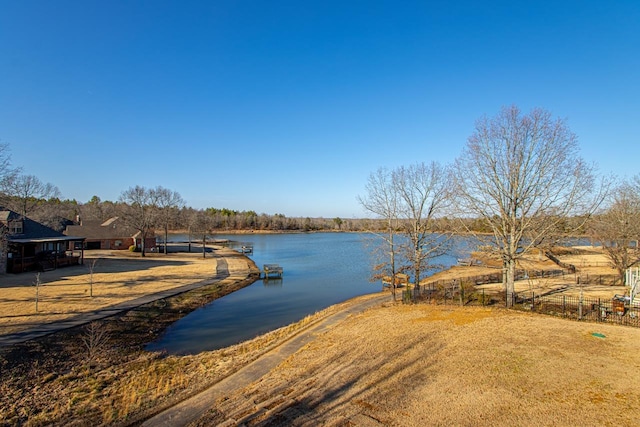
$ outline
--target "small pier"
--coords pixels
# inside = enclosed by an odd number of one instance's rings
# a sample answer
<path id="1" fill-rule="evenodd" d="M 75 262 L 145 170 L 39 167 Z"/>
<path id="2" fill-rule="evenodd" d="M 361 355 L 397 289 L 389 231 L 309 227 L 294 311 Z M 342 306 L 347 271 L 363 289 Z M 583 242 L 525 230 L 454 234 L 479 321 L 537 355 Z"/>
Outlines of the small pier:
<path id="1" fill-rule="evenodd" d="M 406 274 L 397 273 L 395 276 L 395 280 L 389 276 L 384 276 L 382 279 L 383 288 L 390 288 L 395 281 L 395 286 L 396 288 L 409 285 L 409 276 Z"/>
<path id="2" fill-rule="evenodd" d="M 283 276 L 283 268 L 277 264 L 264 264 L 263 267 L 264 278 L 266 279 L 273 278 L 282 278 Z"/>

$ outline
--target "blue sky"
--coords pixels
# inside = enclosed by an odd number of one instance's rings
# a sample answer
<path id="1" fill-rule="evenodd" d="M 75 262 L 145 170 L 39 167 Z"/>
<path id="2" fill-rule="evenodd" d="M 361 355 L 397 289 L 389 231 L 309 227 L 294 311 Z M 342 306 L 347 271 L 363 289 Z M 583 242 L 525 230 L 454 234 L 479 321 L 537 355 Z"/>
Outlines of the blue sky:
<path id="1" fill-rule="evenodd" d="M 94 195 L 113 201 L 130 186 L 165 187 L 179 192 L 190 206 L 227 208 L 293 216 L 354 218 L 366 216 L 357 202 L 370 173 L 383 166 L 391 168 L 422 161 L 450 162 L 459 155 L 478 118 L 495 115 L 504 106 L 515 104 L 525 111 L 539 106 L 566 120 L 579 139 L 583 159 L 597 164 L 601 173 L 628 177 L 639 173 L 640 93 L 640 2 L 634 1 L 260 1 L 28 1 L 0 0 L 0 142 L 10 144 L 13 163 L 44 181 L 57 185 L 65 198 L 86 202 Z"/>

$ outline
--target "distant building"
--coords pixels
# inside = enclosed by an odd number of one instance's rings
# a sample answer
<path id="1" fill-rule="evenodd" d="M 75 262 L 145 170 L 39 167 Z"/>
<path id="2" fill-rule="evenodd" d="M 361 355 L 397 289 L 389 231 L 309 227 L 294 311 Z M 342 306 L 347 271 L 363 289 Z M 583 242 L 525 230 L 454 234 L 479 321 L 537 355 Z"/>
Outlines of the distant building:
<path id="1" fill-rule="evenodd" d="M 84 238 L 66 235 L 8 209 L 0 207 L 0 273 L 17 273 L 35 270 L 42 271 L 57 268 L 68 265 L 75 265 L 83 263 L 84 255 L 82 249 Z"/>
<path id="2" fill-rule="evenodd" d="M 77 225 L 68 225 L 63 234 L 80 236 L 85 238 L 84 249 L 104 249 L 125 250 L 132 246 L 139 248 L 141 247 L 141 233 L 125 224 L 119 217 L 113 217 L 104 222 L 96 221 L 83 221 L 79 219 Z M 148 237 L 145 240 L 145 249 L 150 249 L 156 247 L 156 241 L 155 237 Z M 154 232 L 149 233 L 154 236 Z"/>

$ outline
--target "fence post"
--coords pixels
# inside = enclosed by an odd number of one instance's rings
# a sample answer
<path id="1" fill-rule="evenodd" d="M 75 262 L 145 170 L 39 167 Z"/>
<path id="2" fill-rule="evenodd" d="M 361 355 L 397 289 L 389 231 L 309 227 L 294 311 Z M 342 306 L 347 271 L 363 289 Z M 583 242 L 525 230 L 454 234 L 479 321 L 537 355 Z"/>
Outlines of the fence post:
<path id="1" fill-rule="evenodd" d="M 483 287 L 482 292 L 482 305 L 484 308 L 485 304 L 485 290 Z"/>
<path id="2" fill-rule="evenodd" d="M 563 317 L 566 317 L 566 297 L 567 296 L 563 295 Z"/>
<path id="3" fill-rule="evenodd" d="M 535 311 L 535 292 L 532 291 L 531 306 L 531 311 Z"/>
<path id="4" fill-rule="evenodd" d="M 583 295 L 581 290 L 580 295 L 578 307 L 578 320 L 582 320 L 583 306 Z"/>

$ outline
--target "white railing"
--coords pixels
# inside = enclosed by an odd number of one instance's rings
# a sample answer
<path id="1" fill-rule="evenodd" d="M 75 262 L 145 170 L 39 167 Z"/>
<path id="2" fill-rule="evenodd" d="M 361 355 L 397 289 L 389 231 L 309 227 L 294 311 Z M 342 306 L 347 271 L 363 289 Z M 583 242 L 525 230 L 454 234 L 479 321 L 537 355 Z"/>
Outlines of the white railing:
<path id="1" fill-rule="evenodd" d="M 631 268 L 627 269 L 626 274 L 626 285 L 630 287 L 630 291 L 629 295 L 630 297 L 630 301 L 633 303 L 636 296 L 640 291 L 640 267 Z"/>

